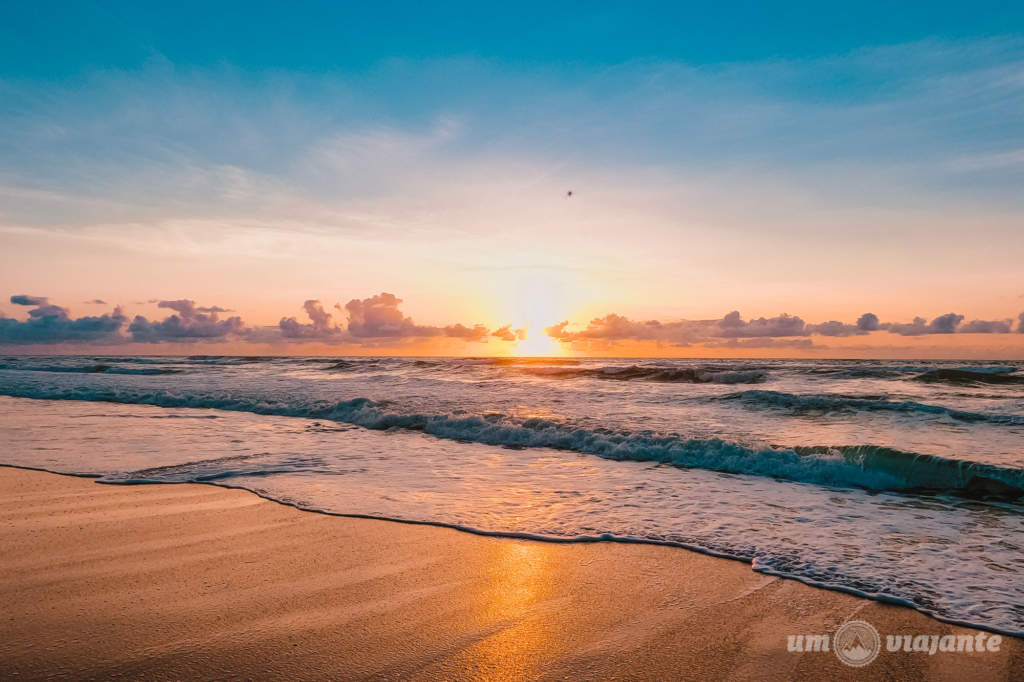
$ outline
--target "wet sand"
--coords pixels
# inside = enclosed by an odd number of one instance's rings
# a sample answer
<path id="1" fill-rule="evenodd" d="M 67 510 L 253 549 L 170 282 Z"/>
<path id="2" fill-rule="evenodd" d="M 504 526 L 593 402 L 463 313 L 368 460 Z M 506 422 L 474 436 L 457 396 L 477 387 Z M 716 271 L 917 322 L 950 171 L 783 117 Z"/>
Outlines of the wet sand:
<path id="1" fill-rule="evenodd" d="M 207 678 L 240 677 L 439 679 L 634 679 L 1020 679 L 1024 672 L 1024 641 L 1005 636 L 998 653 L 889 653 L 884 650 L 885 634 L 974 634 L 978 631 L 947 625 L 914 611 L 756 573 L 747 565 L 676 548 L 616 543 L 562 544 L 484 537 L 444 528 L 307 513 L 267 501 L 247 492 L 200 485 L 111 486 L 84 479 L 0 467 L 0 678 L 85 677 Z M 865 669 L 848 668 L 831 652 L 788 653 L 786 635 L 830 633 L 848 619 L 868 620 L 882 633 L 883 651 Z"/>

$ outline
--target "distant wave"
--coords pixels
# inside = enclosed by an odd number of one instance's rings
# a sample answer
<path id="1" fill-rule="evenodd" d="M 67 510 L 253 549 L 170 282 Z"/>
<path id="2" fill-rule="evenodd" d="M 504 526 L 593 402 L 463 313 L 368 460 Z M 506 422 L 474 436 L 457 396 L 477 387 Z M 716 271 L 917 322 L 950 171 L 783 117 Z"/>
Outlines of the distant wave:
<path id="1" fill-rule="evenodd" d="M 749 406 L 770 408 L 787 409 L 795 413 L 874 411 L 913 412 L 947 416 L 960 421 L 1013 425 L 1024 425 L 1024 416 L 1016 415 L 977 413 L 911 401 L 890 401 L 884 396 L 855 396 L 839 394 L 816 394 L 804 395 L 765 390 L 749 390 L 715 397 L 712 400 L 737 401 Z"/>
<path id="2" fill-rule="evenodd" d="M 426 371 L 437 370 L 453 375 L 461 371 L 474 372 L 482 368 L 493 367 L 504 371 L 551 379 L 597 379 L 617 381 L 639 381 L 673 383 L 719 383 L 724 384 L 755 383 L 764 381 L 769 374 L 763 369 L 735 369 L 718 367 L 698 368 L 631 365 L 581 366 L 580 361 L 557 358 L 468 358 L 464 359 L 442 359 L 391 360 L 390 364 L 401 365 Z M 328 362 L 320 361 L 323 371 L 353 373 L 382 370 L 385 366 L 384 361 L 377 359 L 338 359 Z"/>
<path id="3" fill-rule="evenodd" d="M 718 439 L 691 439 L 678 435 L 576 427 L 556 420 L 536 418 L 524 419 L 493 413 L 482 415 L 419 414 L 394 411 L 390 403 L 361 398 L 339 402 L 264 399 L 216 394 L 185 395 L 163 390 L 52 388 L 5 388 L 3 393 L 16 397 L 99 401 L 172 407 L 208 408 L 339 421 L 377 430 L 404 429 L 420 431 L 441 438 L 499 446 L 556 448 L 613 459 L 656 462 L 734 474 L 756 475 L 830 486 L 894 491 L 935 490 L 965 496 L 989 495 L 1014 499 L 1024 495 L 1024 470 L 911 453 L 877 446 L 751 447 Z M 751 393 L 773 394 L 765 391 L 747 391 Z"/>
<path id="4" fill-rule="evenodd" d="M 881 379 L 900 378 L 926 371 L 927 367 L 917 366 L 892 366 L 862 365 L 844 366 L 840 365 L 831 367 L 813 367 L 804 370 L 800 373 L 811 375 L 818 375 L 830 378 L 841 379 Z"/>
<path id="5" fill-rule="evenodd" d="M 483 357 L 479 358 L 467 358 L 457 362 L 466 362 L 495 365 L 524 365 L 528 366 L 547 365 L 564 365 L 573 366 L 581 364 L 580 360 L 570 358 L 554 357 Z"/>
<path id="6" fill-rule="evenodd" d="M 159 375 L 179 373 L 183 370 L 167 368 L 127 368 L 101 364 L 78 366 L 55 365 L 51 366 L 38 366 L 14 364 L 0 364 L 0 369 L 7 370 L 64 373 L 95 373 L 137 375 Z"/>
<path id="7" fill-rule="evenodd" d="M 368 371 L 374 371 L 386 369 L 388 365 L 396 365 L 406 361 L 401 361 L 397 362 L 390 359 L 342 359 L 334 358 L 329 360 L 325 359 L 321 359 L 314 361 L 309 361 L 313 364 L 322 364 L 321 370 L 330 372 L 339 371 L 349 372 Z"/>
<path id="8" fill-rule="evenodd" d="M 706 369 L 639 366 L 626 366 L 582 367 L 520 367 L 519 371 L 526 374 L 555 379 L 591 378 L 620 381 L 642 381 L 676 383 L 719 383 L 724 384 L 757 383 L 765 380 L 768 374 L 762 370 L 729 371 L 723 370 L 712 371 Z"/>
<path id="9" fill-rule="evenodd" d="M 987 384 L 1012 385 L 1024 385 L 1024 375 L 1017 375 L 1011 374 L 1017 368 L 1009 367 L 976 367 L 972 368 L 946 369 L 932 369 L 913 378 L 917 381 L 935 383 L 944 383 L 956 385 Z"/>

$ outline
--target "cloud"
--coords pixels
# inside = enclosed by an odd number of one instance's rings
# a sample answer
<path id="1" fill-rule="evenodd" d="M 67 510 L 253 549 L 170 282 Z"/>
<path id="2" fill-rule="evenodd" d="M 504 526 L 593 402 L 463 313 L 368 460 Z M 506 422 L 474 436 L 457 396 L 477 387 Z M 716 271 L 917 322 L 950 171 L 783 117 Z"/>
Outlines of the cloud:
<path id="1" fill-rule="evenodd" d="M 942 334 L 947 333 L 954 333 L 961 322 L 964 318 L 964 315 L 952 313 L 947 313 L 936 318 L 930 323 L 929 327 L 936 333 Z"/>
<path id="2" fill-rule="evenodd" d="M 878 330 L 881 322 L 876 314 L 868 312 L 860 316 L 857 321 L 856 324 L 860 330 L 868 332 Z"/>
<path id="3" fill-rule="evenodd" d="M 763 317 L 747 322 L 743 321 L 738 311 L 732 311 L 719 322 L 720 336 L 735 337 L 749 337 L 804 336 L 808 334 L 804 321 L 800 318 L 786 314 L 770 318 Z"/>
<path id="4" fill-rule="evenodd" d="M 358 338 L 430 337 L 440 335 L 440 330 L 436 327 L 416 325 L 411 318 L 404 316 L 399 307 L 403 300 L 390 293 L 384 292 L 366 299 L 352 299 L 344 306 L 349 315 L 348 331 L 351 335 Z"/>
<path id="5" fill-rule="evenodd" d="M 91 300 L 83 302 L 86 304 L 93 305 L 107 305 L 106 301 L 99 299 L 93 299 Z"/>
<path id="6" fill-rule="evenodd" d="M 621 340 L 662 342 L 683 345 L 719 338 L 755 338 L 805 336 L 810 333 L 802 318 L 784 314 L 770 318 L 760 318 L 744 321 L 738 311 L 732 311 L 719 320 L 682 320 L 667 322 L 656 320 L 636 321 L 615 313 L 592 319 L 584 330 L 574 331 L 569 330 L 567 321 L 545 328 L 546 334 L 562 342 L 589 340 L 617 341 Z"/>
<path id="7" fill-rule="evenodd" d="M 543 329 L 547 335 L 563 343 L 583 341 L 648 341 L 672 343 L 676 345 L 699 343 L 712 347 L 809 347 L 811 341 L 770 341 L 774 339 L 795 339 L 812 335 L 843 337 L 862 335 L 881 330 L 903 336 L 963 333 L 1010 333 L 1013 320 L 974 320 L 963 325 L 964 315 L 949 312 L 930 320 L 918 316 L 910 323 L 881 322 L 875 313 L 864 313 L 853 324 L 835 320 L 808 325 L 798 316 L 783 314 L 768 318 L 763 317 L 744 321 L 738 311 L 732 311 L 719 320 L 684 320 L 665 322 L 656 320 L 636 321 L 615 313 L 592 319 L 583 329 L 572 330 L 567 320 Z M 730 343 L 719 339 L 750 339 L 744 343 Z M 757 339 L 770 340 L 762 346 L 753 342 Z M 1024 313 L 1017 331 L 1024 331 Z"/>
<path id="8" fill-rule="evenodd" d="M 757 338 L 739 339 L 735 338 L 724 341 L 711 341 L 704 344 L 709 347 L 721 348 L 809 348 L 813 346 L 812 340 L 804 338 L 773 338 L 766 337 L 762 338 Z"/>
<path id="9" fill-rule="evenodd" d="M 510 325 L 506 325 L 493 331 L 492 336 L 501 340 L 511 342 L 518 340 L 522 340 L 526 339 L 527 329 L 523 328 L 513 330 Z"/>
<path id="10" fill-rule="evenodd" d="M 485 326 L 478 324 L 470 328 L 458 323 L 456 324 L 447 326 L 443 328 L 443 333 L 446 337 L 463 339 L 469 341 L 481 342 L 485 341 L 490 332 Z"/>
<path id="11" fill-rule="evenodd" d="M 23 295 L 12 295 L 9 300 L 12 304 L 24 306 L 39 306 L 46 305 L 49 300 L 45 297 L 32 296 L 21 294 Z"/>
<path id="12" fill-rule="evenodd" d="M 491 337 L 509 343 L 527 338 L 527 329 L 505 325 L 492 330 L 481 324 L 419 325 L 401 310 L 402 299 L 390 293 L 384 293 L 334 306 L 335 313 L 313 298 L 302 305 L 309 322 L 301 322 L 295 317 L 282 317 L 276 326 L 254 328 L 246 326 L 238 315 L 222 319 L 220 315 L 231 310 L 220 306 L 200 306 L 188 299 L 158 301 L 158 307 L 174 311 L 165 319 L 151 321 L 140 314 L 129 321 L 119 306 L 106 315 L 72 318 L 66 308 L 50 303 L 47 297 L 20 294 L 9 297 L 12 304 L 31 307 L 26 321 L 0 316 L 0 344 L 87 342 L 103 343 L 132 342 L 154 343 L 239 340 L 254 343 L 313 341 L 374 347 L 420 339 L 445 338 L 485 344 Z M 905 337 L 938 334 L 1004 334 L 1015 331 L 1024 333 L 1024 313 L 1020 314 L 1015 330 L 1013 319 L 965 321 L 963 314 L 949 313 L 931 319 L 916 317 L 910 322 L 881 322 L 876 314 L 864 313 L 853 323 L 834 320 L 809 325 L 799 316 L 787 314 L 745 320 L 736 310 L 716 320 L 637 320 L 615 313 L 593 318 L 583 328 L 573 328 L 567 320 L 544 328 L 544 334 L 563 343 L 606 346 L 622 341 L 665 343 L 677 346 L 700 344 L 716 348 L 806 348 L 813 345 L 810 336 L 845 337 L 883 331 Z M 87 304 L 103 304 L 97 298 Z"/>
<path id="13" fill-rule="evenodd" d="M 411 318 L 404 315 L 399 307 L 403 300 L 390 293 L 384 292 L 365 299 L 351 299 L 345 306 L 335 305 L 335 308 L 347 314 L 347 322 L 343 324 L 335 322 L 333 315 L 326 311 L 319 300 L 307 300 L 303 305 L 311 323 L 304 324 L 292 317 L 281 319 L 278 326 L 282 338 L 297 340 L 314 340 L 333 343 L 357 343 L 363 345 L 380 345 L 381 340 L 403 340 L 419 338 L 446 337 L 475 342 L 485 342 L 491 333 L 487 327 L 479 324 L 469 326 L 459 323 L 442 326 L 417 325 Z M 251 340 L 265 339 L 265 333 L 253 332 L 250 336 Z"/>
<path id="14" fill-rule="evenodd" d="M 983 320 L 973 320 L 961 326 L 957 329 L 957 333 L 976 333 L 993 334 L 1010 333 L 1012 325 L 1012 319 L 1008 319 L 991 321 Z"/>
<path id="15" fill-rule="evenodd" d="M 319 300 L 311 299 L 304 302 L 303 307 L 312 323 L 304 324 L 297 321 L 295 317 L 286 318 L 282 317 L 278 325 L 282 336 L 288 339 L 339 340 L 347 337 L 345 331 L 334 322 L 332 314 L 326 311 Z"/>
<path id="16" fill-rule="evenodd" d="M 879 327 L 893 333 L 904 336 L 915 336 L 933 334 L 950 334 L 956 332 L 957 327 L 964 318 L 962 314 L 948 313 L 935 318 L 929 323 L 925 318 L 917 317 L 910 323 L 884 323 Z"/>
<path id="17" fill-rule="evenodd" d="M 807 329 L 810 333 L 824 336 L 837 337 L 845 337 L 855 335 L 867 334 L 869 332 L 864 329 L 858 324 L 848 324 L 838 321 L 832 320 L 827 322 L 814 325 L 808 325 Z"/>
<path id="18" fill-rule="evenodd" d="M 66 309 L 49 303 L 47 298 L 22 295 L 11 296 L 11 302 L 20 305 L 31 305 L 35 306 L 29 313 L 28 320 L 22 321 L 0 316 L 0 344 L 56 344 L 70 342 L 110 343 L 124 340 L 120 331 L 127 319 L 119 307 L 109 314 L 71 318 Z"/>
<path id="19" fill-rule="evenodd" d="M 635 321 L 618 314 L 614 313 L 592 319 L 584 329 L 579 331 L 567 330 L 568 324 L 567 320 L 546 328 L 544 333 L 561 342 L 570 342 L 590 340 L 617 341 L 621 340 L 666 342 L 677 344 L 686 344 L 698 337 L 702 328 L 710 328 L 716 321 L 692 321 L 662 322 L 657 320 Z"/>
<path id="20" fill-rule="evenodd" d="M 225 340 L 227 337 L 241 334 L 245 329 L 240 317 L 234 316 L 221 321 L 217 312 L 200 312 L 221 309 L 215 306 L 211 307 L 197 308 L 194 301 L 185 299 L 180 300 L 160 301 L 158 307 L 174 310 L 178 314 L 173 314 L 161 321 L 149 321 L 146 317 L 138 315 L 134 318 L 128 328 L 133 341 L 139 342 L 156 343 L 167 341 Z"/>

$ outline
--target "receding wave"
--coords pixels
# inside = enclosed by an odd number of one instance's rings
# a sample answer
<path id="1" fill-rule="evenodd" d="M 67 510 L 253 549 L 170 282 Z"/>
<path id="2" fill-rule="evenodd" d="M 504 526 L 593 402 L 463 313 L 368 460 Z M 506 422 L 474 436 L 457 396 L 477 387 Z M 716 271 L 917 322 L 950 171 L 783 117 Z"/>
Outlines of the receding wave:
<path id="1" fill-rule="evenodd" d="M 1011 425 L 1024 425 L 1024 415 L 992 414 L 966 411 L 912 401 L 892 401 L 883 396 L 859 396 L 836 394 L 816 394 L 804 395 L 765 390 L 748 390 L 715 397 L 714 400 L 736 401 L 750 407 L 788 410 L 792 413 L 800 414 L 878 411 L 929 414 L 948 417 L 959 421 Z"/>
<path id="2" fill-rule="evenodd" d="M 693 439 L 678 435 L 579 427 L 552 419 L 518 418 L 496 413 L 473 415 L 403 413 L 392 409 L 391 403 L 359 398 L 339 402 L 319 401 L 290 401 L 233 396 L 220 394 L 188 395 L 161 390 L 95 390 L 53 387 L 40 389 L 4 388 L 5 393 L 14 397 L 85 400 L 174 407 L 208 408 L 339 421 L 377 430 L 404 429 L 419 431 L 441 438 L 496 446 L 557 448 L 611 459 L 655 462 L 734 474 L 747 474 L 838 487 L 853 487 L 884 491 L 938 490 L 961 496 L 987 495 L 1015 499 L 1024 495 L 1024 470 L 918 454 L 878 446 L 752 447 L 717 439 Z"/>
<path id="3" fill-rule="evenodd" d="M 913 378 L 917 381 L 933 383 L 943 383 L 957 385 L 995 384 L 1000 385 L 1024 385 L 1024 375 L 1010 374 L 1016 369 L 1011 367 L 996 367 L 989 368 L 934 369 L 923 373 Z"/>
<path id="4" fill-rule="evenodd" d="M 518 370 L 524 374 L 555 379 L 568 379 L 589 378 L 620 381 L 641 381 L 675 383 L 713 383 L 730 384 L 757 383 L 765 380 L 769 374 L 762 370 L 743 370 L 735 371 L 692 368 L 680 368 L 632 365 L 634 366 L 579 367 L 522 367 Z"/>

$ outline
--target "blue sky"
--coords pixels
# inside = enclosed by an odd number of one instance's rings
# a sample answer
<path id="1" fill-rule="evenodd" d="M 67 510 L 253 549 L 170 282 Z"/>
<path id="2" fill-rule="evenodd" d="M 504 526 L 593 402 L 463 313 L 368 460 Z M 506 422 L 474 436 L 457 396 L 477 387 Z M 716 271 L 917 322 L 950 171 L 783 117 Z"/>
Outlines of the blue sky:
<path id="1" fill-rule="evenodd" d="M 637 317 L 711 319 L 737 308 L 751 315 L 801 314 L 810 321 L 851 320 L 870 309 L 891 320 L 958 312 L 972 317 L 1015 318 L 1024 303 L 1020 271 L 1024 241 L 1024 5 L 751 3 L 729 5 L 478 5 L 217 3 L 92 3 L 14 4 L 0 23 L 0 234 L 4 289 L 67 302 L 98 297 L 154 314 L 138 301 L 189 298 L 238 310 L 256 322 L 272 322 L 310 298 L 342 301 L 394 290 L 418 320 L 546 325 L 616 312 Z"/>
<path id="2" fill-rule="evenodd" d="M 226 62 L 246 70 L 282 69 L 309 72 L 360 72 L 388 58 L 421 59 L 472 57 L 513 65 L 573 64 L 585 70 L 639 58 L 706 64 L 769 59 L 804 59 L 844 53 L 864 46 L 906 43 L 926 39 L 974 39 L 1013 34 L 1024 26 L 1024 7 L 1018 2 L 902 2 L 566 3 L 522 2 L 503 4 L 471 2 L 419 3 L 369 3 L 303 2 L 298 3 L 208 2 L 147 3 L 94 1 L 9 3 L 0 33 L 0 62 L 5 76 L 56 79 L 75 77 L 96 68 L 137 69 L 156 53 L 181 66 L 210 66 Z"/>

